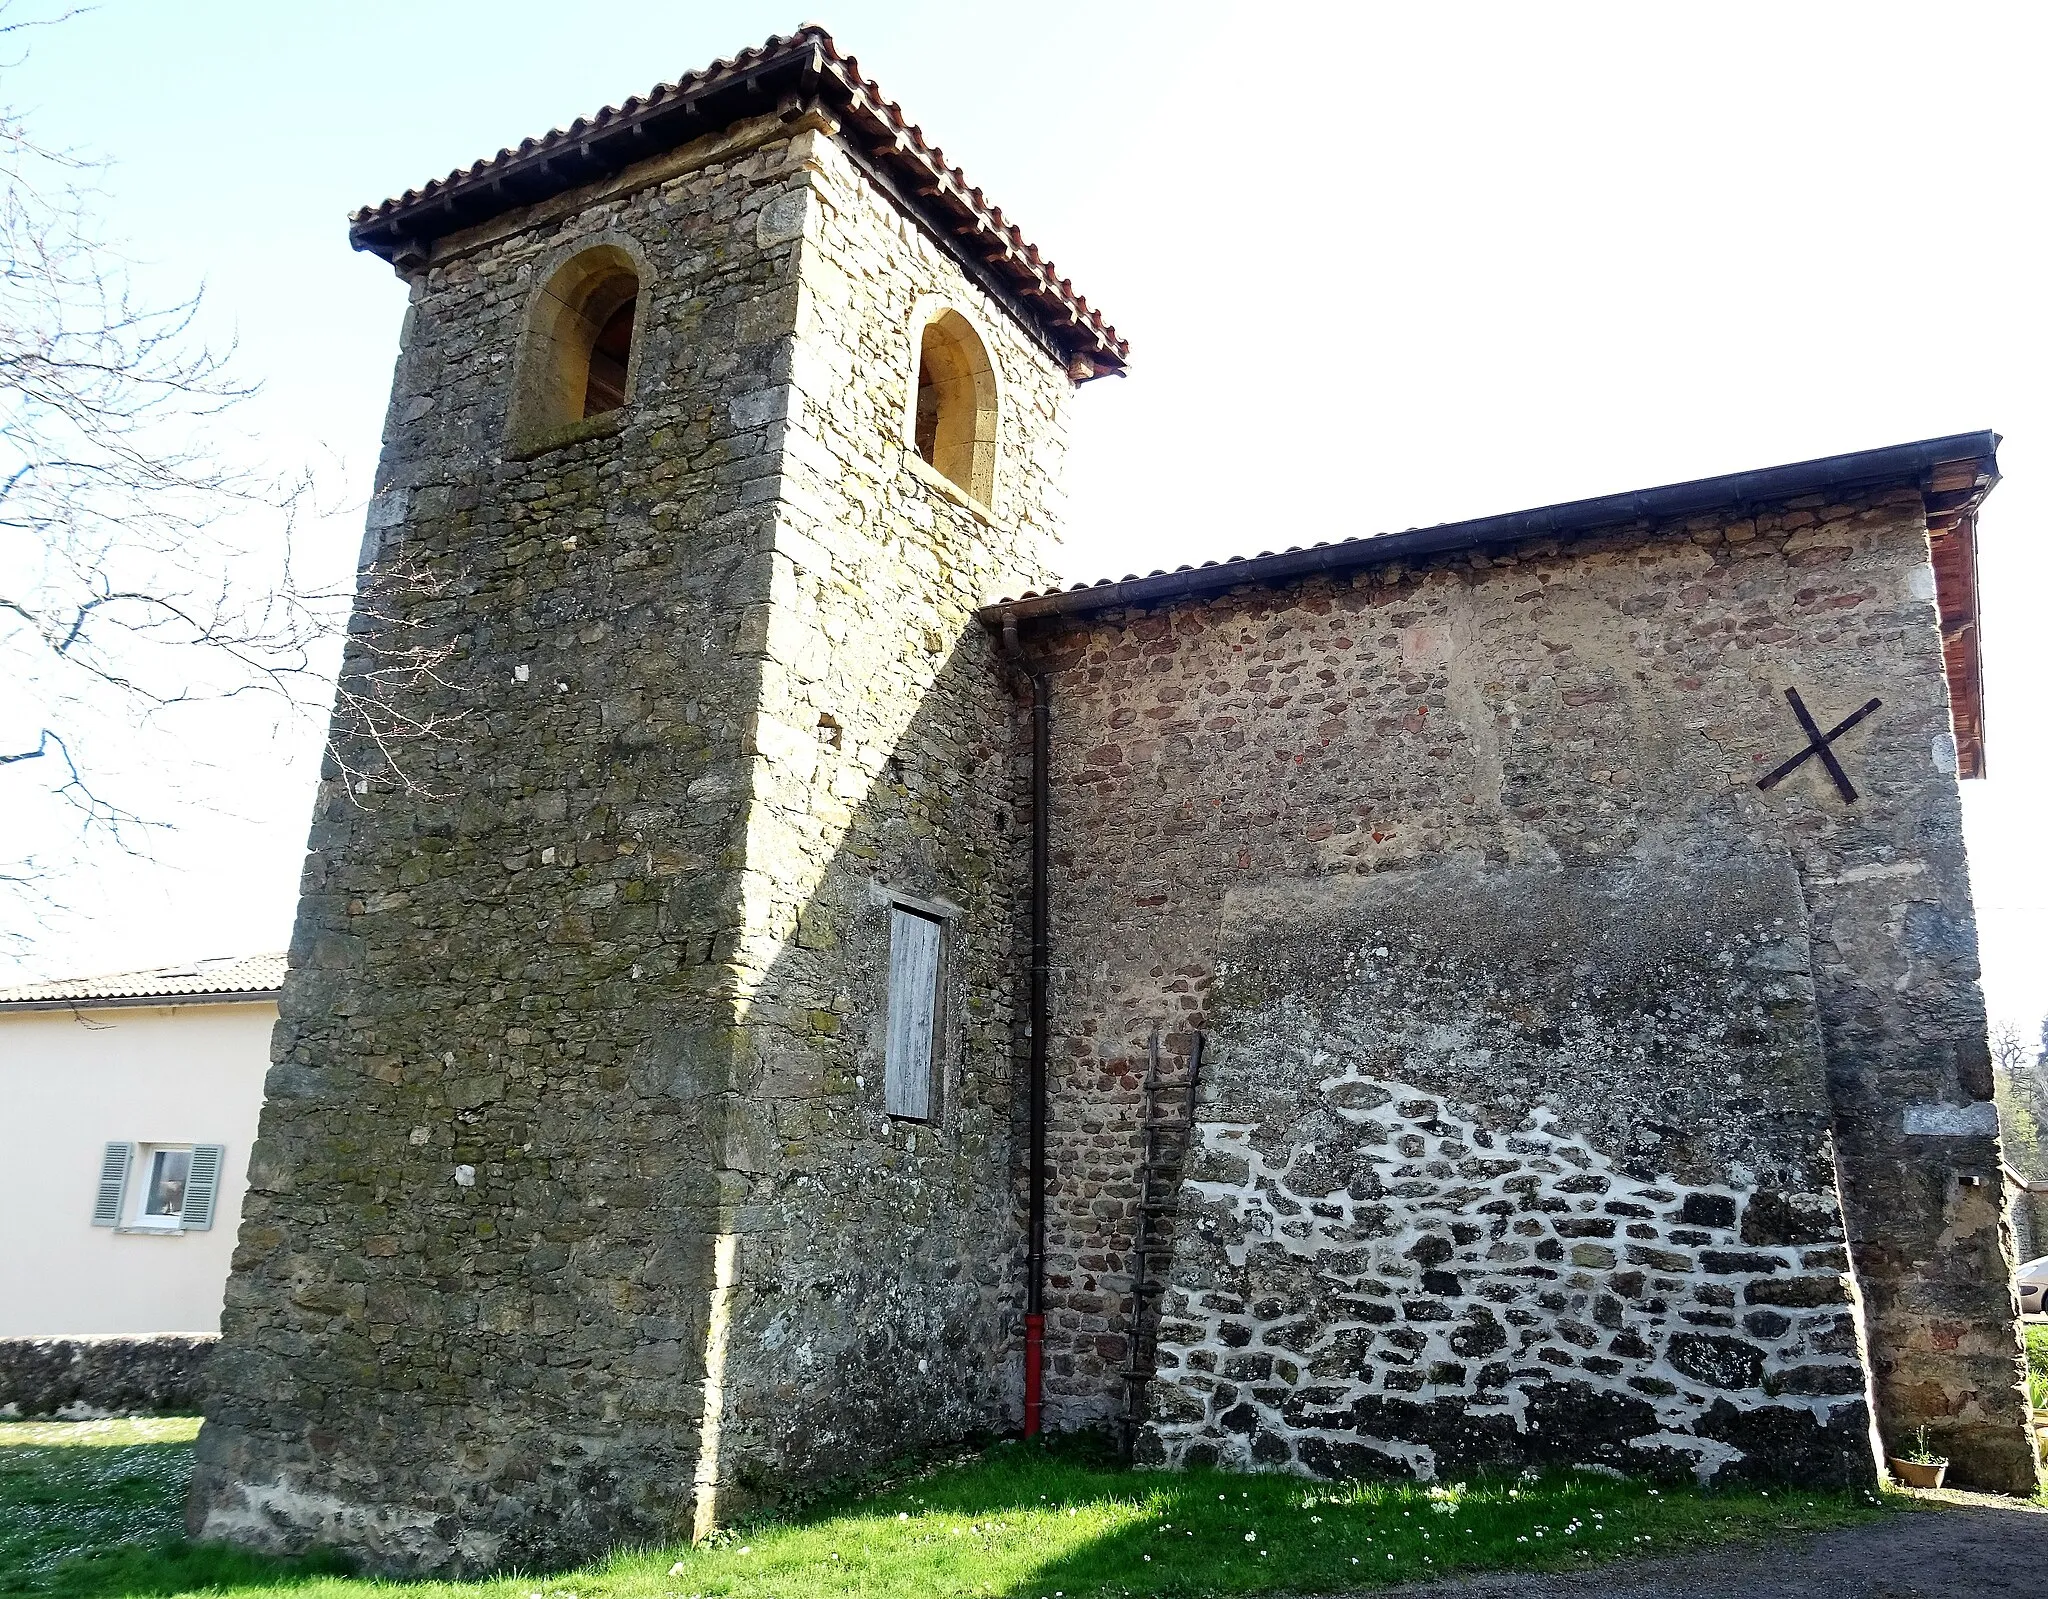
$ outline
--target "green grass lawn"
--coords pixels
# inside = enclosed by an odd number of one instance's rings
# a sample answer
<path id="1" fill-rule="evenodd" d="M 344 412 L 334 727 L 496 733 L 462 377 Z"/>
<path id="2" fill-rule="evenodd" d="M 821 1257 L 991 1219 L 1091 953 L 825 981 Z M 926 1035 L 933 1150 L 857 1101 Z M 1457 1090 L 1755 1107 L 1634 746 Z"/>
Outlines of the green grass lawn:
<path id="1" fill-rule="evenodd" d="M 1878 1496 L 1782 1490 L 1702 1493 L 1575 1474 L 1434 1486 L 1322 1484 L 1289 1477 L 1125 1471 L 1081 1445 L 1051 1449 L 1008 1443 L 919 1470 L 873 1492 L 725 1534 L 706 1547 L 632 1552 L 564 1575 L 405 1585 L 350 1578 L 335 1560 L 281 1563 L 183 1539 L 179 1516 L 197 1421 L 170 1420 L 0 1425 L 0 1593 L 99 1599 L 198 1592 L 348 1599 L 403 1593 L 421 1599 L 812 1599 L 845 1595 L 1081 1599 L 1085 1596 L 1328 1593 L 1469 1569 L 1559 1569 L 1732 1538 L 1765 1538 L 1863 1521 L 1888 1512 Z"/>

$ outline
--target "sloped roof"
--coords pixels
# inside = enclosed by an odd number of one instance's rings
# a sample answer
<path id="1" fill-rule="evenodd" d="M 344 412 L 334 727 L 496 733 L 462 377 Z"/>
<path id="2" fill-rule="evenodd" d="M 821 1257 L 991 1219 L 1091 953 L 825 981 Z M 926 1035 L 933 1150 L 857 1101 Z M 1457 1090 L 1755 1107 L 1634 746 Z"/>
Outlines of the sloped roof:
<path id="1" fill-rule="evenodd" d="M 350 221 L 351 244 L 400 265 L 423 264 L 429 243 L 493 217 L 602 179 L 749 116 L 778 112 L 791 117 L 817 105 L 837 117 L 843 139 L 877 171 L 897 200 L 925 220 L 941 244 L 1051 342 L 1078 381 L 1125 368 L 1129 344 L 983 194 L 838 47 L 823 27 L 807 25 L 559 128 L 353 214 Z"/>
<path id="2" fill-rule="evenodd" d="M 209 958 L 175 966 L 45 982 L 0 989 L 0 1008 L 55 1008 L 76 1005 L 120 1004 L 154 1000 L 189 1002 L 205 999 L 257 999 L 275 996 L 281 986 L 288 958 L 282 952 L 249 956 Z"/>
<path id="3" fill-rule="evenodd" d="M 1913 486 L 1925 501 L 1961 777 L 1982 777 L 1985 767 L 1981 657 L 1977 634 L 1976 519 L 1982 501 L 1999 479 L 1997 433 L 1982 430 L 1422 528 L 1303 546 L 1090 582 L 998 600 L 978 613 L 993 629 L 1055 616 L 1073 616 L 1215 596 L 1243 585 L 1277 586 L 1311 576 L 1546 538 L 1569 538 L 1703 514 L 1733 514 L 1814 494 Z"/>

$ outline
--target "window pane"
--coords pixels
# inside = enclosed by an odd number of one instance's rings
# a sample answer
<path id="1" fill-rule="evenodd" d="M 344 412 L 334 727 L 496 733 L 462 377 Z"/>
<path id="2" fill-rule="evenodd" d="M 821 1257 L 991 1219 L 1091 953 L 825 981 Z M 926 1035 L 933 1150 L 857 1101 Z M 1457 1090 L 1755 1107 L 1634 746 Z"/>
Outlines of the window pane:
<path id="1" fill-rule="evenodd" d="M 190 1150 L 159 1150 L 153 1155 L 144 1215 L 175 1218 L 182 1215 L 191 1161 Z"/>

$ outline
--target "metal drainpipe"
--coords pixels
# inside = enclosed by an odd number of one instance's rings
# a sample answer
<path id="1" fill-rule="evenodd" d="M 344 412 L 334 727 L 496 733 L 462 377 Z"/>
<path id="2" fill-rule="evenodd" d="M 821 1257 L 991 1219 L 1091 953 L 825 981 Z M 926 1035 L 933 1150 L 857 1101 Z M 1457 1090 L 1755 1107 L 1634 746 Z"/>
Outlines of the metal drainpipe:
<path id="1" fill-rule="evenodd" d="M 1003 644 L 1007 657 L 1030 684 L 1032 724 L 1032 803 L 1031 942 L 1029 1000 L 1029 1152 L 1024 1434 L 1029 1438 L 1041 1432 L 1044 1340 L 1043 1296 L 1045 1264 L 1048 991 L 1049 987 L 1049 788 L 1050 720 L 1049 685 L 1045 674 L 1032 668 L 1023 652 L 1014 617 L 1004 617 Z"/>

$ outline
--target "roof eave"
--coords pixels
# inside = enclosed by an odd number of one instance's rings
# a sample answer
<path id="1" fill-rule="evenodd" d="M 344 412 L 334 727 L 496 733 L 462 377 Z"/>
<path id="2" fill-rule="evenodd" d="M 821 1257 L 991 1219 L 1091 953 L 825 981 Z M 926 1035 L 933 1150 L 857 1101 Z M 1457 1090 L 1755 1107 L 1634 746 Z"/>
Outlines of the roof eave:
<path id="1" fill-rule="evenodd" d="M 896 197 L 923 219 L 939 243 L 965 265 L 996 274 L 1017 298 L 1014 309 L 1049 339 L 1076 382 L 1124 370 L 1129 345 L 1084 299 L 935 149 L 821 29 L 806 28 L 583 121 L 374 207 L 364 207 L 351 219 L 350 242 L 408 272 L 426 267 L 434 241 L 527 205 L 597 182 L 746 117 L 779 114 L 792 120 L 821 105 L 829 108 L 859 153 L 896 177 Z"/>
<path id="2" fill-rule="evenodd" d="M 1586 536 L 1624 526 L 1672 521 L 1713 512 L 1734 513 L 1815 494 L 1911 485 L 1929 497 L 1931 522 L 1939 500 L 1948 519 L 1970 516 L 1997 479 L 1997 433 L 1979 431 L 1529 509 L 1454 523 L 1310 546 L 993 602 L 978 612 L 988 626 L 1160 603 L 1252 585 L 1273 585 L 1305 577 L 1509 545 L 1533 539 Z M 1968 487 L 1937 491 L 1936 482 L 1959 481 L 1965 465 L 1973 467 Z"/>
<path id="3" fill-rule="evenodd" d="M 1247 585 L 1276 586 L 1321 574 L 1333 574 L 1544 539 L 1590 536 L 1624 527 L 1674 523 L 1705 514 L 1733 515 L 1811 496 L 1911 486 L 1923 499 L 1960 779 L 1980 778 L 1986 769 L 1976 536 L 1979 507 L 1999 479 L 1996 432 L 1960 434 L 1381 536 L 1362 538 L 997 601 L 977 613 L 990 628 L 1209 598 Z"/>
<path id="4" fill-rule="evenodd" d="M 187 994 L 104 996 L 0 1001 L 0 1014 L 93 1009 L 275 1003 L 280 997 L 281 989 L 222 991 Z"/>

